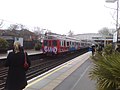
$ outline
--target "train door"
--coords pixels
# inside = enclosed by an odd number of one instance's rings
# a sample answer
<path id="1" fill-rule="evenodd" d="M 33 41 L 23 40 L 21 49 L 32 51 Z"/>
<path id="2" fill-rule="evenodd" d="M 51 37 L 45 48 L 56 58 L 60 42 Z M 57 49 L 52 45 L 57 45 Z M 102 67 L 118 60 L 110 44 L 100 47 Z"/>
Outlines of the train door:
<path id="1" fill-rule="evenodd" d="M 52 43 L 52 52 L 55 54 L 57 54 L 59 47 L 59 45 L 58 42 L 59 44 L 58 40 L 53 40 Z"/>
<path id="2" fill-rule="evenodd" d="M 72 41 L 70 41 L 69 44 L 69 51 L 72 51 Z"/>
<path id="3" fill-rule="evenodd" d="M 49 53 L 53 52 L 52 51 L 52 41 L 50 39 L 48 42 L 48 47 L 47 48 Z"/>
<path id="4" fill-rule="evenodd" d="M 66 41 L 64 39 L 64 53 L 66 50 Z"/>
<path id="5" fill-rule="evenodd" d="M 66 43 L 67 51 L 69 51 L 70 43 L 70 41 L 67 41 Z"/>
<path id="6" fill-rule="evenodd" d="M 62 40 L 60 40 L 60 52 L 63 52 L 64 50 L 64 41 Z"/>
<path id="7" fill-rule="evenodd" d="M 48 44 L 48 40 L 44 40 L 42 46 L 43 53 L 45 53 L 49 50 L 47 50 Z"/>
<path id="8" fill-rule="evenodd" d="M 78 42 L 78 49 L 80 49 L 80 42 Z"/>

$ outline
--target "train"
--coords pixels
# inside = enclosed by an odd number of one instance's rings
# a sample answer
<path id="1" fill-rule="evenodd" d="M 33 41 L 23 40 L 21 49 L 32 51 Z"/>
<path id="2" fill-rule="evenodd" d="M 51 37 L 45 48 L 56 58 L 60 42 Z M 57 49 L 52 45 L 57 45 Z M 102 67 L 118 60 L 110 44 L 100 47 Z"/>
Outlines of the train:
<path id="1" fill-rule="evenodd" d="M 46 34 L 45 35 L 45 36 L 43 40 L 42 46 L 42 50 L 44 54 L 49 55 L 57 55 L 62 53 L 71 52 L 85 48 L 89 47 L 90 45 L 91 47 L 91 42 L 85 41 L 87 40 L 82 40 L 75 38 L 64 35 L 57 34 L 53 33 L 48 33 Z"/>

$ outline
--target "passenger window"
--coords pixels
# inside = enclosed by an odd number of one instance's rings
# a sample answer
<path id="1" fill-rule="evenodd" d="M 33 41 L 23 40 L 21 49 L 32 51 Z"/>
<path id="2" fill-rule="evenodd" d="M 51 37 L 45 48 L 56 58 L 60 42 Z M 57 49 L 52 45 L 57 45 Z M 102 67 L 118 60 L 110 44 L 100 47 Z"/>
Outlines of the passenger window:
<path id="1" fill-rule="evenodd" d="M 47 46 L 48 45 L 48 41 L 46 40 L 44 40 L 44 46 Z"/>
<path id="2" fill-rule="evenodd" d="M 66 41 L 64 41 L 64 46 L 66 46 Z"/>
<path id="3" fill-rule="evenodd" d="M 63 46 L 63 41 L 59 41 L 62 43 L 59 45 Z"/>
<path id="4" fill-rule="evenodd" d="M 74 46 L 74 42 L 72 42 L 72 46 Z"/>
<path id="5" fill-rule="evenodd" d="M 70 47 L 71 45 L 71 40 L 70 42 Z"/>
<path id="6" fill-rule="evenodd" d="M 55 40 L 53 40 L 53 44 L 52 42 L 53 46 L 57 46 L 57 41 Z"/>
<path id="7" fill-rule="evenodd" d="M 69 42 L 67 42 L 67 46 L 69 46 Z"/>

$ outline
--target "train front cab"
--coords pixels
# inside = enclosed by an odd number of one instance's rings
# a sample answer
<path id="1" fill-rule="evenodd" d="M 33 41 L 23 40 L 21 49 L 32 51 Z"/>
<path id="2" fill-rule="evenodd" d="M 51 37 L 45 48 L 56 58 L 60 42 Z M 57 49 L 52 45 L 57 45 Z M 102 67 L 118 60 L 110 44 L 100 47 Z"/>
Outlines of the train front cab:
<path id="1" fill-rule="evenodd" d="M 43 49 L 43 53 L 47 55 L 48 56 L 52 56 L 57 54 L 59 50 L 59 40 L 44 40 L 43 43 L 42 47 Z"/>

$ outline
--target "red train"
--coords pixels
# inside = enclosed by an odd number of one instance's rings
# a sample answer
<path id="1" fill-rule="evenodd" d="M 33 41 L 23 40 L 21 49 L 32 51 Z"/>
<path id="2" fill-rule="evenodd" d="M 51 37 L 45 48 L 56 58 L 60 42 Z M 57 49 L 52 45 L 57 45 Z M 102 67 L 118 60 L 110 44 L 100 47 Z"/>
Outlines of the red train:
<path id="1" fill-rule="evenodd" d="M 47 33 L 47 34 L 44 39 L 43 41 L 42 48 L 44 54 L 50 55 L 61 54 L 59 53 L 69 52 L 81 49 L 81 48 L 85 48 L 90 46 L 92 44 L 84 41 L 81 41 L 75 38 L 64 36 L 66 35 L 62 35 L 51 33 Z"/>

